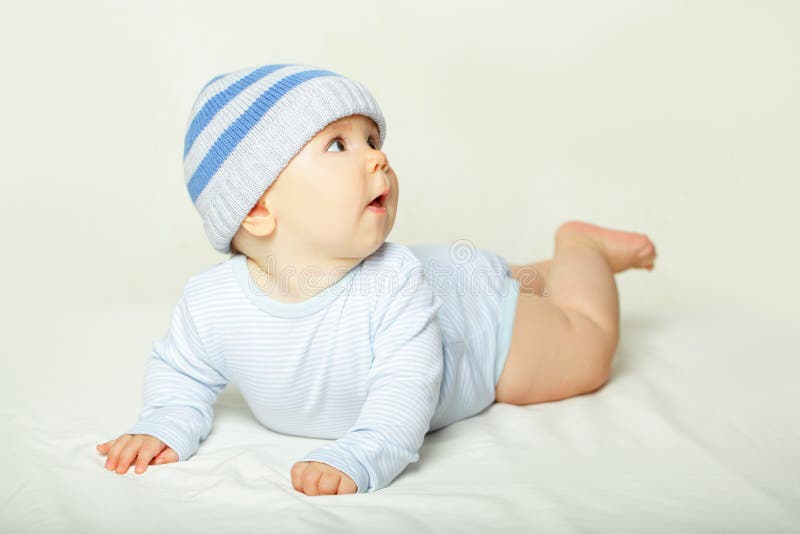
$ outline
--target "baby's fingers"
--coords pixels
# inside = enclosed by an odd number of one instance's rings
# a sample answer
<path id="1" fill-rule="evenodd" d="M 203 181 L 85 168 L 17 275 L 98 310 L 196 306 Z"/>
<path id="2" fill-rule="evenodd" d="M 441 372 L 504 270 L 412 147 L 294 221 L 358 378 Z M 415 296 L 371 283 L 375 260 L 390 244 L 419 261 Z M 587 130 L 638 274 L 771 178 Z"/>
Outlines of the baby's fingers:
<path id="1" fill-rule="evenodd" d="M 150 439 L 145 439 L 138 449 L 138 455 L 136 462 L 135 473 L 140 474 L 146 470 L 151 459 L 164 449 L 164 444 L 158 440 Z"/>
<path id="2" fill-rule="evenodd" d="M 120 474 L 124 474 L 128 472 L 130 466 L 135 460 L 139 453 L 139 451 L 143 444 L 143 437 L 139 435 L 134 435 L 129 441 L 128 439 L 119 452 L 117 458 L 117 463 L 115 471 Z"/>
<path id="3" fill-rule="evenodd" d="M 106 451 L 108 456 L 105 463 L 105 469 L 114 470 L 117 466 L 120 454 L 123 450 L 126 444 L 132 439 L 132 435 L 128 434 L 123 434 L 118 438 L 101 445 L 106 446 L 100 450 L 101 452 Z"/>
<path id="4" fill-rule="evenodd" d="M 115 440 L 110 440 L 106 442 L 99 444 L 96 445 L 97 450 L 102 454 L 107 454 L 113 444 Z"/>
<path id="5" fill-rule="evenodd" d="M 173 449 L 168 446 L 164 448 L 164 450 L 155 457 L 153 463 L 160 464 L 176 462 L 179 460 L 178 455 Z"/>

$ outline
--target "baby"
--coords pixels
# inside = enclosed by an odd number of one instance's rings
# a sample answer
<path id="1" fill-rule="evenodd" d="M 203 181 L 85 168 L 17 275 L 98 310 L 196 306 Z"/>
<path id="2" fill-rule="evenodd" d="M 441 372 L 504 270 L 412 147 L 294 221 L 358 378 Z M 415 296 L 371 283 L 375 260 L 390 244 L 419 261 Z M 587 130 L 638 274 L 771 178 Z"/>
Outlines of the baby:
<path id="1" fill-rule="evenodd" d="M 231 257 L 189 278 L 174 309 L 167 335 L 155 342 L 144 376 L 143 407 L 137 423 L 121 436 L 97 446 L 107 456 L 105 467 L 123 475 L 133 463 L 138 474 L 150 465 L 188 460 L 211 431 L 214 401 L 229 382 L 236 384 L 256 419 L 274 432 L 332 440 L 301 458 L 290 470 L 293 488 L 310 496 L 371 492 L 388 486 L 418 455 L 426 434 L 483 411 L 495 401 L 524 405 L 593 392 L 607 381 L 619 337 L 618 295 L 614 275 L 630 268 L 654 268 L 655 247 L 645 235 L 608 229 L 575 220 L 563 224 L 556 231 L 553 259 L 519 266 L 469 244 L 407 246 L 385 241 L 394 224 L 399 196 L 398 179 L 383 150 L 387 127 L 377 102 L 362 84 L 333 72 L 295 64 L 275 64 L 218 75 L 203 87 L 192 109 L 184 146 L 185 181 L 213 248 Z"/>

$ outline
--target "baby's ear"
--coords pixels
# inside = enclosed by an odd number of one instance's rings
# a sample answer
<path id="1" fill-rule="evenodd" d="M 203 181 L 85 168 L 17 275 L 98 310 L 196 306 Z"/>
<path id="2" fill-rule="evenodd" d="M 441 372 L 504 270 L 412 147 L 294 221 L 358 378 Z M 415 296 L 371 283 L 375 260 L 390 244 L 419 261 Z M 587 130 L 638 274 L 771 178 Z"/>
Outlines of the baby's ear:
<path id="1" fill-rule="evenodd" d="M 262 197 L 245 218 L 241 225 L 247 232 L 254 236 L 261 237 L 266 237 L 274 232 L 276 223 L 274 213 L 270 211 L 263 197 Z"/>

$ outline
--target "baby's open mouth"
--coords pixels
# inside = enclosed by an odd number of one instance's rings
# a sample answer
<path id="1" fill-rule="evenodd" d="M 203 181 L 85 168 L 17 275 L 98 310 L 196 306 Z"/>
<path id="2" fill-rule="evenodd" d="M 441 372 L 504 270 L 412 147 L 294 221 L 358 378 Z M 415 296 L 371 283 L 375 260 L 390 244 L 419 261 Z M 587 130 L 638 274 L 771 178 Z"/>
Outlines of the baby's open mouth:
<path id="1" fill-rule="evenodd" d="M 388 193 L 384 193 L 378 196 L 370 202 L 369 206 L 380 207 L 384 207 L 386 197 Z"/>

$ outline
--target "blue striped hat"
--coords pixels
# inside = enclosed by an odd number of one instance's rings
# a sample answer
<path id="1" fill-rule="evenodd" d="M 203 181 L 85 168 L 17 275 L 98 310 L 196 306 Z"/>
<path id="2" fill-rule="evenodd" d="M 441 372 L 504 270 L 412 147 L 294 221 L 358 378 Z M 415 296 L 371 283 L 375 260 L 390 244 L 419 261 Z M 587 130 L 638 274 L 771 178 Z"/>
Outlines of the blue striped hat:
<path id="1" fill-rule="evenodd" d="M 386 125 L 379 106 L 368 90 L 358 82 L 333 72 L 299 64 L 272 64 L 239 70 L 214 77 L 203 87 L 194 104 L 187 125 L 184 150 L 184 172 L 186 184 L 192 201 L 202 217 L 206 234 L 215 250 L 226 254 L 231 252 L 230 243 L 247 214 L 288 163 L 316 133 L 335 120 L 353 114 L 363 114 L 377 123 L 382 143 L 386 135 Z"/>

